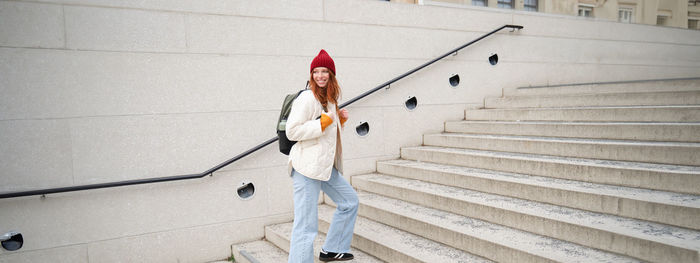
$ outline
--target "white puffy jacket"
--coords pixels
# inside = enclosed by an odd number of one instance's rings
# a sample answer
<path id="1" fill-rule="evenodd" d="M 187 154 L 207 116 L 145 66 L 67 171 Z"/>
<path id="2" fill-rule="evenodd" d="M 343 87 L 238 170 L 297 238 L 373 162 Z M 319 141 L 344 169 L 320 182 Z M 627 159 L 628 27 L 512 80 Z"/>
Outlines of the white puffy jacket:
<path id="1" fill-rule="evenodd" d="M 288 168 L 290 175 L 292 168 L 307 177 L 314 179 L 325 181 L 329 180 L 331 175 L 332 169 L 335 166 L 338 171 L 342 173 L 342 149 L 340 137 L 340 133 L 341 127 L 338 114 L 336 110 L 335 105 L 329 102 L 327 108 L 332 114 L 334 122 L 322 131 L 320 120 L 318 118 L 324 110 L 321 103 L 316 99 L 311 90 L 305 90 L 294 101 L 286 123 L 286 134 L 289 140 L 298 141 L 291 149 L 289 156 Z"/>

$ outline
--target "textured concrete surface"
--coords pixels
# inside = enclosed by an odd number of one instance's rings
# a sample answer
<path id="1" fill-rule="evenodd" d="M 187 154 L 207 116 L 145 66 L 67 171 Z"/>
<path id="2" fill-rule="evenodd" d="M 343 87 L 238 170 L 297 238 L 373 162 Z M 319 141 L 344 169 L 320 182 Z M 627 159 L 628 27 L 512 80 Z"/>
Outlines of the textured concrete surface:
<path id="1" fill-rule="evenodd" d="M 560 94 L 552 95 L 522 96 L 495 98 L 485 98 L 485 108 L 531 108 L 554 107 L 606 106 L 627 106 L 650 105 L 695 105 L 700 104 L 700 91 L 675 91 L 673 92 L 667 92 L 621 93 L 564 95 Z"/>
<path id="2" fill-rule="evenodd" d="M 360 198 L 362 206 L 361 213 L 381 223 L 390 224 L 397 228 L 432 239 L 499 262 L 638 262 L 637 260 L 578 245 L 568 242 L 537 235 L 484 221 L 410 203 L 396 199 L 365 193 Z"/>
<path id="3" fill-rule="evenodd" d="M 373 221 L 362 217 L 358 217 L 355 226 L 355 235 L 353 239 L 354 246 L 373 252 L 372 254 L 388 262 L 473 262 L 486 263 L 491 261 L 439 243 L 395 228 L 391 226 Z M 330 224 L 335 208 L 327 205 L 321 205 L 319 208 L 319 217 L 321 224 L 321 230 L 325 232 Z"/>
<path id="4" fill-rule="evenodd" d="M 505 87 L 502 94 L 506 97 L 517 96 L 549 95 L 558 94 L 590 94 L 613 93 L 642 92 L 660 92 L 683 91 L 695 91 L 700 90 L 700 81 L 697 78 L 693 79 L 671 80 L 645 81 L 634 81 L 611 83 L 587 84 L 572 85 L 552 86 L 526 87 Z"/>
<path id="5" fill-rule="evenodd" d="M 482 134 L 518 135 L 527 136 L 547 136 L 573 138 L 610 139 L 684 142 L 700 142 L 700 123 L 676 123 L 668 122 L 658 123 L 636 122 L 571 122 L 570 120 L 560 121 L 473 121 L 445 122 L 445 132 L 456 132 Z"/>
<path id="6" fill-rule="evenodd" d="M 273 263 L 286 262 L 288 258 L 288 253 L 282 250 L 271 243 L 266 241 L 262 240 L 233 245 L 232 248 L 233 255 L 237 263 Z M 254 259 L 252 261 L 248 259 Z"/>
<path id="7" fill-rule="evenodd" d="M 643 201 L 666 203 L 670 205 L 696 207 L 700 198 L 696 195 L 618 186 L 590 183 L 579 181 L 496 171 L 442 164 L 404 160 L 392 160 L 378 163 L 378 171 L 387 174 L 476 190 L 557 204 L 577 207 L 588 210 L 594 210 L 601 206 L 604 200 L 596 199 L 591 203 L 592 207 L 588 207 L 582 202 L 568 202 L 580 198 L 584 200 L 583 196 L 572 199 L 565 198 L 566 194 L 594 195 L 586 198 L 591 198 L 607 196 L 619 198 L 636 199 Z"/>
<path id="8" fill-rule="evenodd" d="M 265 229 L 267 239 L 288 254 L 289 249 L 293 224 L 291 223 L 285 223 L 267 226 Z M 378 263 L 382 261 L 362 251 L 355 249 L 351 250 L 351 252 L 355 257 L 355 261 L 358 262 Z M 325 240 L 325 232 L 319 232 L 314 242 L 314 248 L 315 262 L 319 263 L 318 256 L 321 250 L 322 245 Z"/>
<path id="9" fill-rule="evenodd" d="M 635 141 L 623 140 L 614 140 L 528 136 L 449 133 L 424 135 L 424 145 L 474 149 L 494 151 L 502 151 L 574 157 L 628 161 L 700 166 L 700 143 L 668 142 Z"/>
<path id="10" fill-rule="evenodd" d="M 692 230 L 612 215 L 592 212 L 508 197 L 473 191 L 457 187 L 453 187 L 384 175 L 353 176 L 353 183 L 360 189 L 445 211 L 451 212 L 543 235 L 621 254 L 634 255 L 643 259 L 657 262 L 675 255 L 674 262 L 690 262 L 700 249 L 700 231 Z M 611 245 L 617 243 L 626 245 Z"/>
<path id="11" fill-rule="evenodd" d="M 578 107 L 544 108 L 506 109 L 497 109 L 465 110 L 465 114 L 466 120 L 495 120 L 526 121 L 549 121 L 553 120 L 560 121 L 595 121 L 618 122 L 685 122 L 689 123 L 700 122 L 700 106 L 663 106 L 659 107 L 645 106 L 619 106 L 615 107 L 608 106 L 604 107 Z"/>
<path id="12" fill-rule="evenodd" d="M 693 166 L 684 166 L 642 163 L 578 158 L 503 152 L 423 146 L 402 148 L 402 158 L 419 161 L 431 162 L 518 173 L 590 182 L 652 189 L 667 190 L 680 189 L 677 191 L 693 193 L 697 191 L 697 183 L 700 178 L 700 168 Z"/>
<path id="13" fill-rule="evenodd" d="M 61 6 L 55 5 L 47 5 L 6 1 L 0 2 L 0 46 L 19 46 L 49 48 L 65 48 L 65 31 L 63 25 L 64 16 Z"/>

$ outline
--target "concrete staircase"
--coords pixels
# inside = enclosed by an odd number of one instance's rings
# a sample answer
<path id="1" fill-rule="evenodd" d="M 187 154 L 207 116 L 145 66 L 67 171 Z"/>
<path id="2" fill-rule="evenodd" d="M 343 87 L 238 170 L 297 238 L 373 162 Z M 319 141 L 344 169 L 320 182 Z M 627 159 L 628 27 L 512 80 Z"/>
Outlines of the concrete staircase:
<path id="1" fill-rule="evenodd" d="M 424 146 L 401 148 L 401 159 L 377 162 L 377 173 L 354 176 L 350 179 L 360 195 L 360 217 L 357 222 L 353 244 L 358 262 L 700 262 L 700 80 L 676 80 L 570 86 L 504 89 L 504 97 L 485 99 L 485 109 L 465 110 L 465 120 L 445 123 L 444 133 L 424 135 Z M 257 241 L 233 246 L 238 262 L 286 262 L 291 223 L 266 227 L 266 241 Z M 319 206 L 320 240 L 328 227 L 334 209 L 332 203 Z M 269 259 L 261 255 L 276 256 Z"/>

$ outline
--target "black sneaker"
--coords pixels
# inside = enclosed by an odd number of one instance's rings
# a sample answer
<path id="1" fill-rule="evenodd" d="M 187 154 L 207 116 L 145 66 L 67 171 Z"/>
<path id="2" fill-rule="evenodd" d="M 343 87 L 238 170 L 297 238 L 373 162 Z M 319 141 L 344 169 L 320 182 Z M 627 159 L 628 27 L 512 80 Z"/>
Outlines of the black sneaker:
<path id="1" fill-rule="evenodd" d="M 351 260 L 355 257 L 352 254 L 348 253 L 339 253 L 327 252 L 323 250 L 322 249 L 319 256 L 319 260 L 326 262 L 333 261 L 342 261 Z"/>

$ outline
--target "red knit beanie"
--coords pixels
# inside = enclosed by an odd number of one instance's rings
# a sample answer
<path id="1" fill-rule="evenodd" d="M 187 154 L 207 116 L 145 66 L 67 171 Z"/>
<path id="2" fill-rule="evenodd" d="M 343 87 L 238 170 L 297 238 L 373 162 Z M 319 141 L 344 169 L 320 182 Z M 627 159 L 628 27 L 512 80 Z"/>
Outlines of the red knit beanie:
<path id="1" fill-rule="evenodd" d="M 322 49 L 318 54 L 312 61 L 310 68 L 310 72 L 313 72 L 313 69 L 317 67 L 325 67 L 335 74 L 335 67 L 333 59 L 330 57 L 326 51 Z"/>

